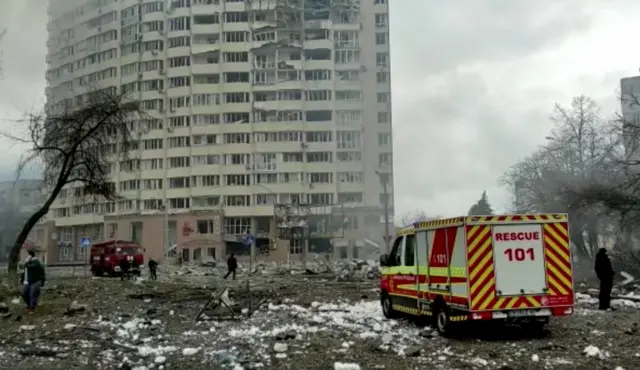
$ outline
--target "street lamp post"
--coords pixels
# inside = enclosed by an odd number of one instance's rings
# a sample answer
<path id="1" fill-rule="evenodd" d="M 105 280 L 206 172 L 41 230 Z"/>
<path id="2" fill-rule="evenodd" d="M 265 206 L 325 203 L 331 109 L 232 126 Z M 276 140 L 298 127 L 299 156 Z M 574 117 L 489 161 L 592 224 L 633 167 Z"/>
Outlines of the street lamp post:
<path id="1" fill-rule="evenodd" d="M 388 177 L 385 179 L 383 179 L 382 175 L 377 169 L 375 172 L 378 176 L 383 186 L 384 202 L 385 233 L 385 237 L 386 253 L 389 253 L 390 247 L 389 248 L 390 240 L 390 235 L 389 212 L 389 205 L 388 182 Z"/>

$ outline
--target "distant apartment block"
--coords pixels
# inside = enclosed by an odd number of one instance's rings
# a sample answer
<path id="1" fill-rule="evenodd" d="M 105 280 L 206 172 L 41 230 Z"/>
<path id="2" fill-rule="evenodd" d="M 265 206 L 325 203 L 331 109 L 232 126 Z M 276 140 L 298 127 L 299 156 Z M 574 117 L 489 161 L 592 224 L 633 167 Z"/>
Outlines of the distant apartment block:
<path id="1" fill-rule="evenodd" d="M 627 154 L 633 157 L 639 156 L 637 159 L 640 159 L 640 152 L 638 137 L 640 133 L 640 103 L 640 89 L 640 76 L 621 78 L 621 110 L 624 121 L 629 124 L 627 131 L 627 136 L 625 139 L 625 147 Z"/>

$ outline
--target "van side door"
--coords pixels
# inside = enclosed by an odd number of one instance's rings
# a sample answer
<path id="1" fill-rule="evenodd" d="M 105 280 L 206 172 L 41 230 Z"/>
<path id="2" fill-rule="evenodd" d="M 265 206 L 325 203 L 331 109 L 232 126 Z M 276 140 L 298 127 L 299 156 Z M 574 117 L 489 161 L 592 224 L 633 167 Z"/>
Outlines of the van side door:
<path id="1" fill-rule="evenodd" d="M 398 287 L 399 279 L 402 275 L 403 262 L 404 258 L 404 244 L 405 236 L 397 236 L 391 251 L 388 257 L 387 262 L 387 272 L 389 276 L 389 293 L 394 294 L 399 294 Z"/>

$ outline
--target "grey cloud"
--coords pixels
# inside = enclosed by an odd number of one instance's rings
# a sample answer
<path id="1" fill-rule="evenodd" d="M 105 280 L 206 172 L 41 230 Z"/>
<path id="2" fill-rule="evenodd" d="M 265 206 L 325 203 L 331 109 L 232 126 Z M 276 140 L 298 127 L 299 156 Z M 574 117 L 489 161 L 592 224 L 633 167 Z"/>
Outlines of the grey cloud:
<path id="1" fill-rule="evenodd" d="M 394 138 L 395 168 L 398 174 L 415 173 L 415 161 L 407 161 L 408 158 L 425 160 L 425 164 L 420 167 L 421 174 L 415 174 L 419 181 L 398 183 L 396 197 L 419 195 L 422 200 L 431 200 L 443 192 L 468 191 L 495 186 L 500 175 L 520 154 L 525 155 L 532 147 L 532 137 L 538 128 L 525 123 L 545 122 L 549 111 L 548 107 L 531 105 L 522 113 L 506 111 L 484 94 L 486 82 L 478 75 L 453 71 L 446 74 L 447 87 L 438 90 L 436 95 L 409 104 L 420 108 L 412 112 L 408 106 L 402 104 L 394 119 L 396 126 Z"/>
<path id="2" fill-rule="evenodd" d="M 408 0 L 401 2 L 392 3 L 391 20 L 393 27 L 391 36 L 392 60 L 395 68 L 399 64 L 413 71 L 421 70 L 427 73 L 435 73 L 454 68 L 460 65 L 494 61 L 506 58 L 510 59 L 528 55 L 541 49 L 555 45 L 563 41 L 570 35 L 588 28 L 592 20 L 592 14 L 587 11 L 590 1 L 578 0 L 557 1 L 553 0 L 525 1 L 496 0 L 482 1 L 469 0 L 447 1 L 431 1 Z"/>
<path id="3" fill-rule="evenodd" d="M 6 28 L 7 32 L 0 45 L 3 55 L 3 78 L 0 82 L 0 109 L 7 115 L 7 111 L 28 109 L 34 104 L 43 103 L 46 44 L 46 32 L 47 18 L 46 11 L 47 1 L 37 0 L 3 0 L 0 13 L 0 28 Z"/>

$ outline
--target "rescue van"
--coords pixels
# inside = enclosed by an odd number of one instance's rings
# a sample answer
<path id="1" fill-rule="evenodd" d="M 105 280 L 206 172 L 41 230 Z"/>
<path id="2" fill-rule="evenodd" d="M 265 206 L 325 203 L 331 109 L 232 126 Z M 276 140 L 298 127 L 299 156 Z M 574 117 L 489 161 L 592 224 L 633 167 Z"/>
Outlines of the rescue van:
<path id="1" fill-rule="evenodd" d="M 568 219 L 568 214 L 522 214 L 524 215 L 471 216 L 421 222 L 399 231 L 389 254 L 381 256 L 381 304 L 384 315 L 390 319 L 402 314 L 431 317 L 433 325 L 442 334 L 448 334 L 453 327 L 466 321 L 495 320 L 516 322 L 533 330 L 541 330 L 552 316 L 573 315 L 574 297 Z"/>

